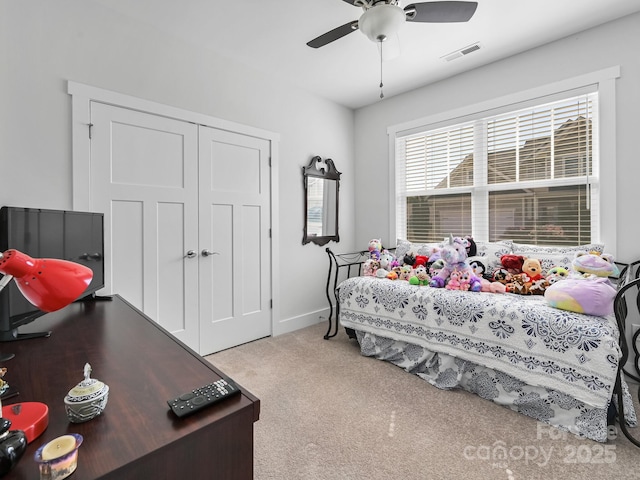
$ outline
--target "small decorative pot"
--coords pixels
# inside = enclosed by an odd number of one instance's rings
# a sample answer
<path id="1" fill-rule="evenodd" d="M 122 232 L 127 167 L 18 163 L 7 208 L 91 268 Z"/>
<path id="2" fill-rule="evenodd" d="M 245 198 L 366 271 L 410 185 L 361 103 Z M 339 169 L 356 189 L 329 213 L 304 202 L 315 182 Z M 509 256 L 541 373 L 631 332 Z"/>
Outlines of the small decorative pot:
<path id="1" fill-rule="evenodd" d="M 69 421 L 73 423 L 81 423 L 92 419 L 100 415 L 105 409 L 108 399 L 109 387 L 105 384 L 95 379 L 90 378 L 91 366 L 87 363 L 84 368 L 84 380 L 69 391 L 64 400 L 65 404 L 65 408 Z"/>

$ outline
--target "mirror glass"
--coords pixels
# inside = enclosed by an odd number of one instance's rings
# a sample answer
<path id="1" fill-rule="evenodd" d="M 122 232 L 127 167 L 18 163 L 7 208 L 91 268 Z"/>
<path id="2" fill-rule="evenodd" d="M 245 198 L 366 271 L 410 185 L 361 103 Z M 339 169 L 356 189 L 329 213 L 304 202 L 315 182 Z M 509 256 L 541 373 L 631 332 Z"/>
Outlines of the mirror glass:
<path id="1" fill-rule="evenodd" d="M 338 228 L 338 214 L 339 180 L 341 173 L 337 171 L 331 159 L 323 160 L 319 157 L 313 157 L 309 165 L 303 168 L 303 173 L 305 192 L 305 216 L 303 244 L 312 242 L 322 246 L 332 240 L 339 241 Z"/>

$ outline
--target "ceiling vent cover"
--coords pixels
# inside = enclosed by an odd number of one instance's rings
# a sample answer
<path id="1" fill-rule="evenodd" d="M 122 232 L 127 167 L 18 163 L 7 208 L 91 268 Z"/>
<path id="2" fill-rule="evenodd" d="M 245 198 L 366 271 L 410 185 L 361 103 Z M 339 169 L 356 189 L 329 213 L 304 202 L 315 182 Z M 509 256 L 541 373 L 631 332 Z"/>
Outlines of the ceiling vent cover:
<path id="1" fill-rule="evenodd" d="M 475 43 L 470 45 L 456 51 L 450 53 L 442 57 L 441 58 L 447 61 L 451 61 L 453 60 L 469 54 L 480 49 L 479 41 Z"/>

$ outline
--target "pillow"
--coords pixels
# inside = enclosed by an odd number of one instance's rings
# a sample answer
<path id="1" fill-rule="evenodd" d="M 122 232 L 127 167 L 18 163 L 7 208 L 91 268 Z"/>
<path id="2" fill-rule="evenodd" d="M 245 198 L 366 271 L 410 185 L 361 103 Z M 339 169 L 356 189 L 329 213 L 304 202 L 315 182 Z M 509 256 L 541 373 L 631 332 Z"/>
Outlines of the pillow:
<path id="1" fill-rule="evenodd" d="M 598 277 L 589 279 L 581 278 L 570 278 L 556 282 L 548 287 L 544 294 L 545 298 L 550 305 L 556 308 L 581 313 L 600 316 L 605 316 L 613 313 L 613 304 L 617 291 L 607 278 Z"/>
<path id="2" fill-rule="evenodd" d="M 500 265 L 500 257 L 503 255 L 512 253 L 512 248 L 513 242 L 509 240 L 502 240 L 504 241 L 488 242 L 476 241 L 477 252 L 476 256 L 482 257 L 486 257 L 486 265 L 488 271 L 492 270 Z"/>
<path id="3" fill-rule="evenodd" d="M 538 259 L 541 263 L 544 272 L 546 272 L 554 266 L 560 266 L 570 270 L 572 261 L 576 253 L 581 251 L 588 252 L 596 251 L 594 252 L 604 253 L 604 244 L 588 244 L 570 247 L 568 246 L 541 246 L 513 243 L 513 254 L 526 256 L 527 257 Z"/>
<path id="4" fill-rule="evenodd" d="M 401 262 L 404 257 L 407 253 L 411 251 L 415 255 L 422 255 L 429 256 L 433 253 L 434 249 L 440 249 L 442 245 L 441 243 L 413 243 L 407 240 L 403 239 L 398 239 L 396 248 L 395 253 L 397 259 Z"/>

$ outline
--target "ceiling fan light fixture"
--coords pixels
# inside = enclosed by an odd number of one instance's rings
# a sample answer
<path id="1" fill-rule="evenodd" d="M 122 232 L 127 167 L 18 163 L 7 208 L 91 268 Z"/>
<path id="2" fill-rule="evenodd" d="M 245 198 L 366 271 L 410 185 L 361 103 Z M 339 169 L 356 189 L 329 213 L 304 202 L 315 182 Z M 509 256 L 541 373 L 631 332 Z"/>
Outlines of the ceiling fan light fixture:
<path id="1" fill-rule="evenodd" d="M 396 34 L 400 28 L 406 21 L 406 15 L 403 9 L 396 5 L 383 4 L 377 5 L 368 9 L 363 13 L 358 21 L 358 28 L 372 41 L 377 42 L 381 42 Z"/>

